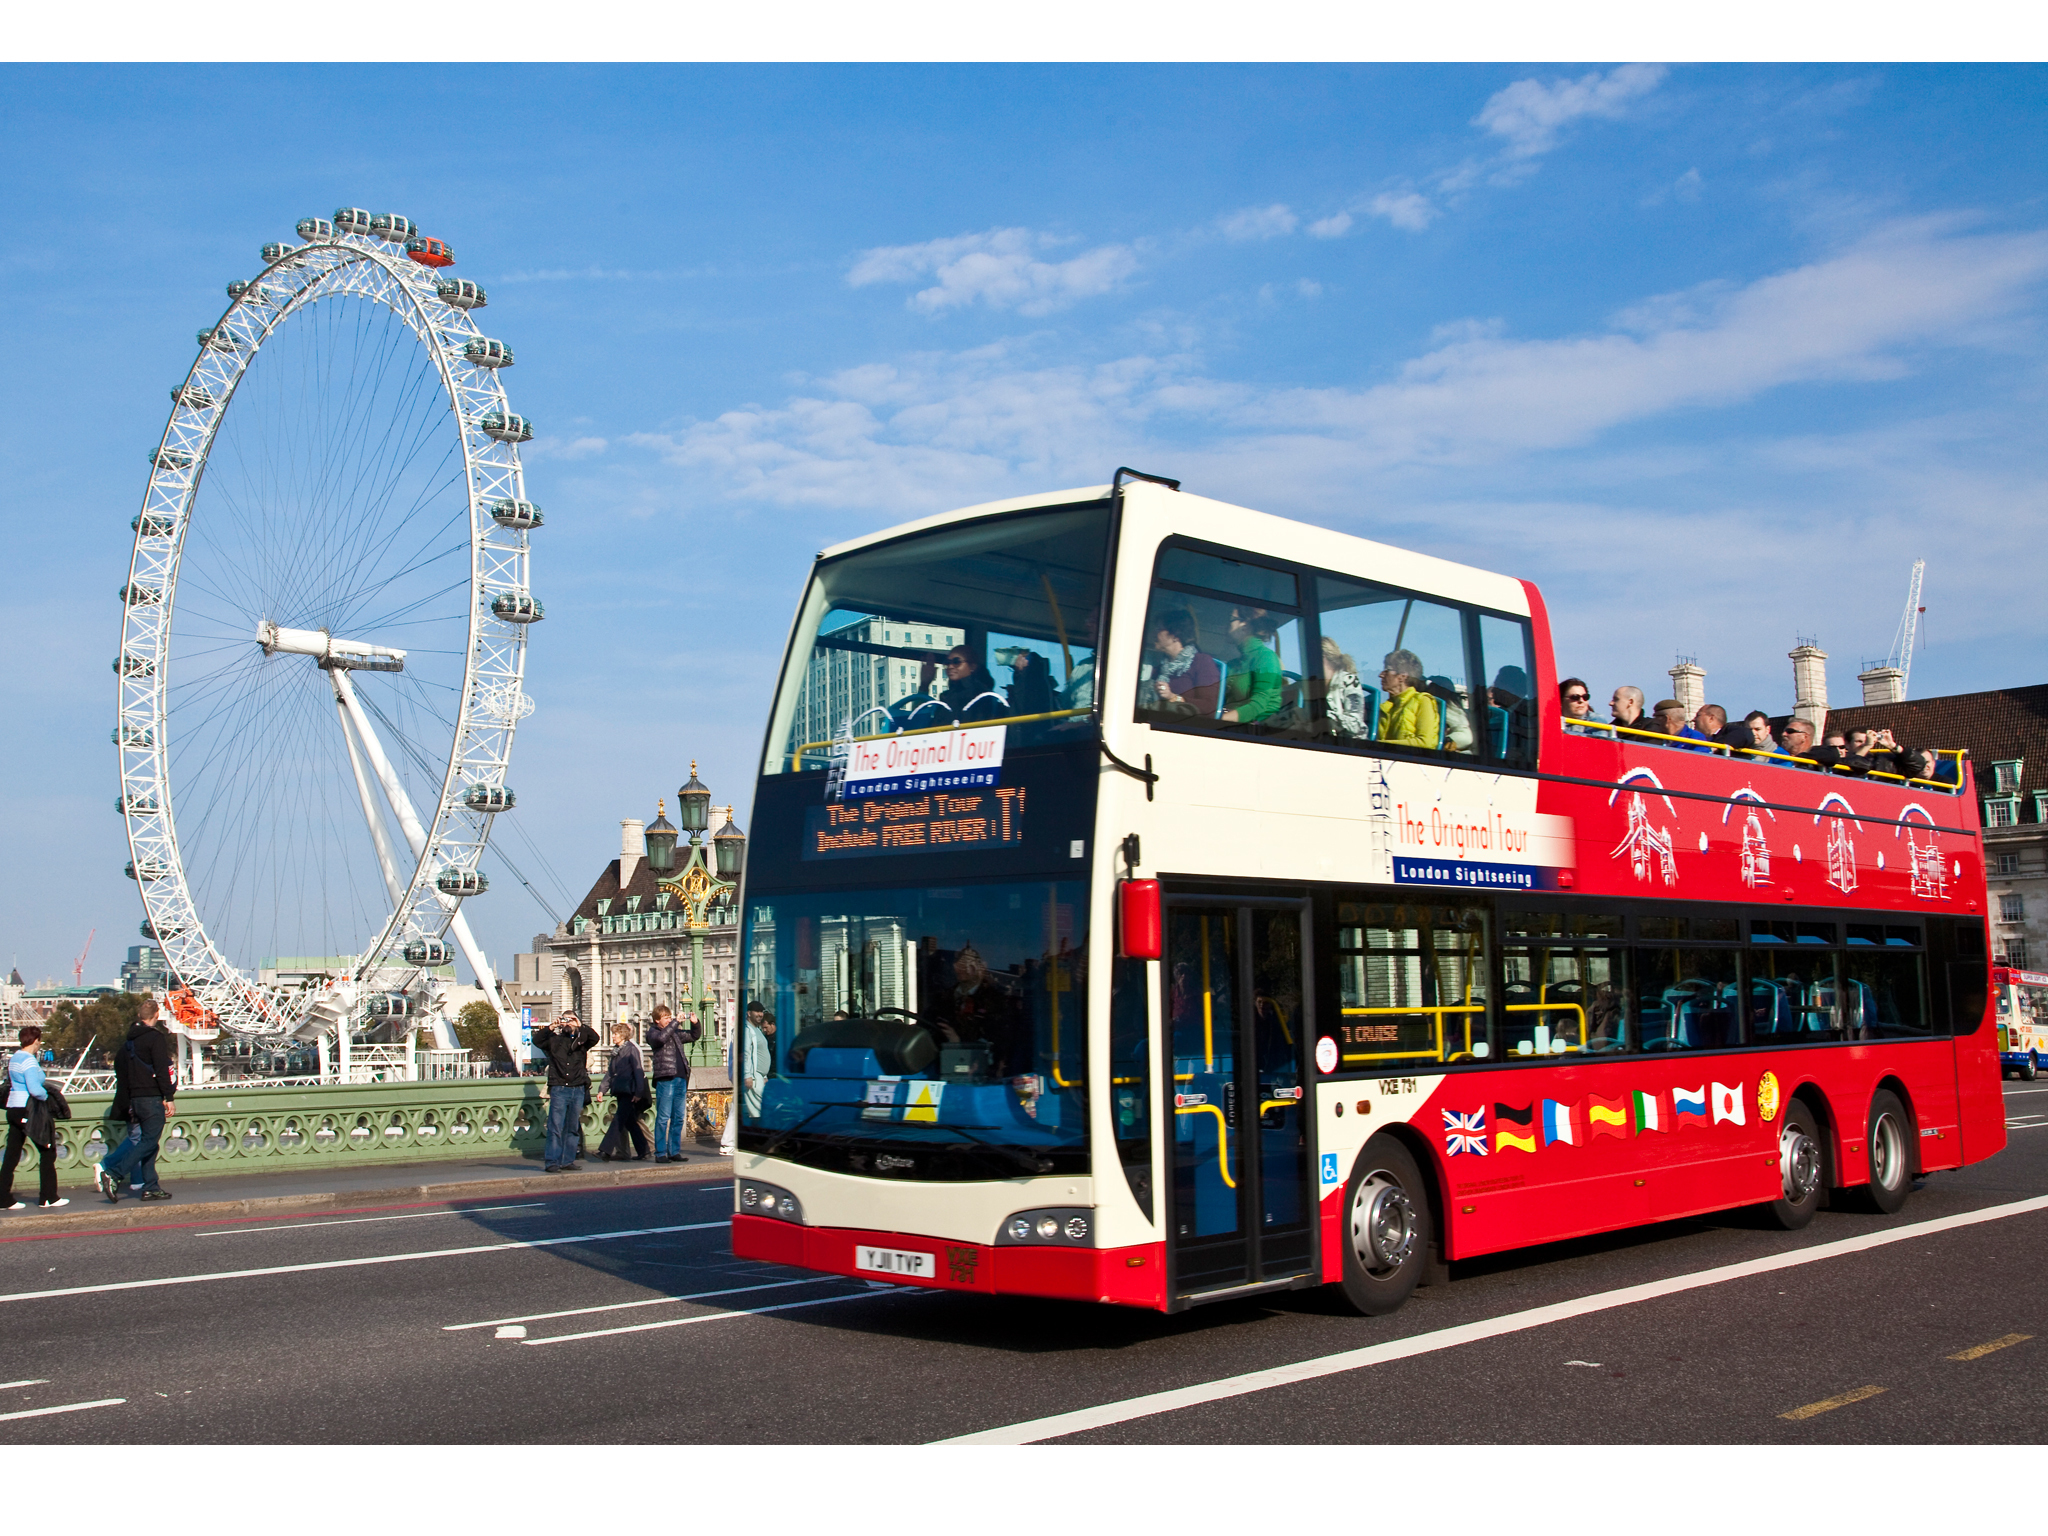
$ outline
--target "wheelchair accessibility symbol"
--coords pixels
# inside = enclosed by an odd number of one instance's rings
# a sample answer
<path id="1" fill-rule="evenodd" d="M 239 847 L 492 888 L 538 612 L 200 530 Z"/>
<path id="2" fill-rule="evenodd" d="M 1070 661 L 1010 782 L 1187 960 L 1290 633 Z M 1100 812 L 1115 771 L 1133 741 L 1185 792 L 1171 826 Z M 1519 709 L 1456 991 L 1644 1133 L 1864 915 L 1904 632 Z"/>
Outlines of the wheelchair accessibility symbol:
<path id="1" fill-rule="evenodd" d="M 1321 1157 L 1321 1183 L 1325 1186 L 1333 1185 L 1342 1181 L 1339 1171 L 1338 1155 L 1334 1153 L 1323 1153 Z"/>

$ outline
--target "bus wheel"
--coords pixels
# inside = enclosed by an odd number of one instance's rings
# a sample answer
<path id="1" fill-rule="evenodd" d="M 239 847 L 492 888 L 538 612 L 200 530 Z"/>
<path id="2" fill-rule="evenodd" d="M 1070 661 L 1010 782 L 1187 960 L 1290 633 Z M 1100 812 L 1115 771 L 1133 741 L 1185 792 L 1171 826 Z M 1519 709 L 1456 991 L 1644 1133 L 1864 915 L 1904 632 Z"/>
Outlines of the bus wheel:
<path id="1" fill-rule="evenodd" d="M 1888 1090 L 1880 1090 L 1871 1101 L 1866 1144 L 1870 1178 L 1863 1195 L 1868 1205 L 1884 1215 L 1901 1210 L 1911 1189 L 1912 1125 L 1899 1099 Z"/>
<path id="2" fill-rule="evenodd" d="M 1813 1115 L 1804 1103 L 1795 1100 L 1786 1111 L 1781 1127 L 1779 1149 L 1782 1195 L 1768 1206 L 1772 1217 L 1784 1230 L 1798 1230 L 1809 1223 L 1822 1202 L 1824 1161 L 1822 1144 L 1816 1132 Z"/>
<path id="3" fill-rule="evenodd" d="M 2037 1051 L 2030 1051 L 2026 1060 L 2019 1068 L 2018 1075 L 2022 1081 L 2033 1081 L 2037 1078 L 2039 1069 L 2038 1055 Z"/>
<path id="4" fill-rule="evenodd" d="M 1347 1300 L 1361 1313 L 1381 1316 L 1399 1308 L 1417 1286 L 1427 1262 L 1431 1228 L 1429 1188 L 1410 1153 L 1393 1137 L 1373 1136 L 1361 1154 L 1346 1192 L 1342 1286 Z"/>

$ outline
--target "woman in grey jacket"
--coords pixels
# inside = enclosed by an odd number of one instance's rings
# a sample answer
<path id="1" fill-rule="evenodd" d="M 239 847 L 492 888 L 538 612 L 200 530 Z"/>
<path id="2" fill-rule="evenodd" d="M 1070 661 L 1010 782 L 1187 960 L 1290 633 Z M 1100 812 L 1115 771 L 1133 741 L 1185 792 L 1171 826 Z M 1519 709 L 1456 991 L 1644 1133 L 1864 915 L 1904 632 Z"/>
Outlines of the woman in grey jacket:
<path id="1" fill-rule="evenodd" d="M 699 1026 L 693 1023 L 687 1030 L 675 1022 L 668 1005 L 656 1005 L 647 1034 L 656 1110 L 653 1148 L 656 1162 L 682 1161 L 680 1147 L 686 1110 L 689 1070 L 684 1047 L 699 1038 Z"/>

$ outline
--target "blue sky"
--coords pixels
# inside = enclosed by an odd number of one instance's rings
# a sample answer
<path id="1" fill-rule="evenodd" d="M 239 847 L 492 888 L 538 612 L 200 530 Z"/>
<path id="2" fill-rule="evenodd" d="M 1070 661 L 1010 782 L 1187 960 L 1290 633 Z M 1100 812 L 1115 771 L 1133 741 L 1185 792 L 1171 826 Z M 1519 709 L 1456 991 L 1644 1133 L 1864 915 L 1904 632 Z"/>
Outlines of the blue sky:
<path id="1" fill-rule="evenodd" d="M 8 68 L 0 85 L 7 219 L 0 261 L 14 364 L 0 384 L 7 505 L 4 849 L 0 950 L 39 982 L 100 928 L 89 976 L 107 976 L 140 919 L 114 799 L 112 657 L 129 532 L 172 384 L 261 244 L 342 203 L 397 209 L 448 240 L 491 296 L 488 330 L 518 348 L 508 388 L 541 430 L 525 461 L 550 523 L 536 539 L 535 586 L 549 607 L 529 655 L 534 714 L 514 756 L 521 820 L 574 897 L 615 851 L 619 817 L 648 814 L 700 758 L 704 779 L 745 808 L 774 666 L 810 554 L 830 541 L 955 505 L 1105 480 L 1119 463 L 1182 477 L 1193 490 L 1535 579 L 1548 596 L 1565 669 L 1658 693 L 1676 652 L 1696 654 L 1730 707 L 1787 708 L 1794 634 L 1818 635 L 1838 698 L 1892 639 L 1912 559 L 1929 560 L 1916 696 L 2043 680 L 2044 286 L 2048 268 L 2048 73 L 2030 68 L 1574 66 L 1525 67 Z M 547 921 L 510 880 L 470 911 L 499 957 Z"/>

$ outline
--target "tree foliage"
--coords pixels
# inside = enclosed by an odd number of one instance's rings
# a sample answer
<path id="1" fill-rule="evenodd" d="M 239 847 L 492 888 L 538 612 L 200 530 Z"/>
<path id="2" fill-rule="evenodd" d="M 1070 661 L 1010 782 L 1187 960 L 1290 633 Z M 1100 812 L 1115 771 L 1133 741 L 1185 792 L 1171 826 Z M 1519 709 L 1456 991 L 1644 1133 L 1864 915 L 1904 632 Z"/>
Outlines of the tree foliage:
<path id="1" fill-rule="evenodd" d="M 464 1006 L 455 1020 L 454 1031 L 460 1044 L 474 1054 L 483 1055 L 495 1061 L 509 1061 L 510 1057 L 499 1029 L 497 1012 L 487 1000 L 476 1000 Z"/>
<path id="2" fill-rule="evenodd" d="M 57 1061 L 68 1066 L 85 1049 L 89 1066 L 104 1063 L 124 1041 L 146 994 L 117 993 L 82 1003 L 67 1001 L 58 1005 L 44 1026 L 44 1046 L 53 1053 Z"/>

